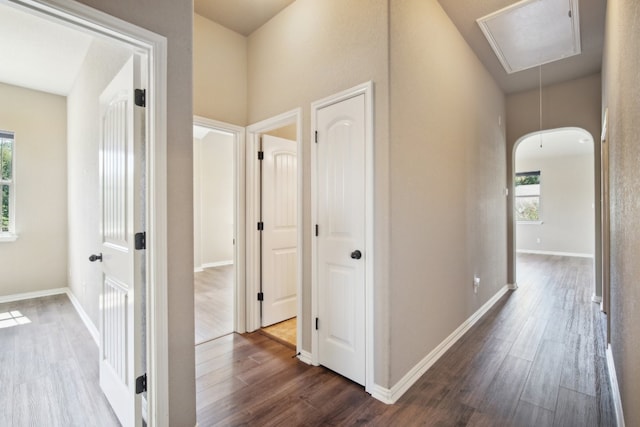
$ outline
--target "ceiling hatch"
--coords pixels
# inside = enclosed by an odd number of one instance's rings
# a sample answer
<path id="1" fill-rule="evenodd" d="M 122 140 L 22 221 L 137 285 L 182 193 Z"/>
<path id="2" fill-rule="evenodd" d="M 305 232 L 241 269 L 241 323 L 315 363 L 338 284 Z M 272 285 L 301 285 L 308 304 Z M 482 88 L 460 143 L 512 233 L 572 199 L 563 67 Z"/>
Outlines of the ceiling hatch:
<path id="1" fill-rule="evenodd" d="M 565 58 L 581 53 L 579 19 L 578 0 L 524 0 L 478 19 L 477 22 L 506 71 L 510 74 Z"/>

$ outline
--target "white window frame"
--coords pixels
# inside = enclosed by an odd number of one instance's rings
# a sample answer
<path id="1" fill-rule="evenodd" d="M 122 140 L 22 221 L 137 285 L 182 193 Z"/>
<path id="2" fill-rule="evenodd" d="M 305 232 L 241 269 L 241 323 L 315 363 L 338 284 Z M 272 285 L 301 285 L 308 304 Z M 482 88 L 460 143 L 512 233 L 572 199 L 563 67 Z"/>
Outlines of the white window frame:
<path id="1" fill-rule="evenodd" d="M 538 225 L 543 224 L 542 215 L 542 188 L 541 171 L 536 171 L 517 172 L 514 177 L 514 209 L 517 203 L 518 198 L 523 197 L 534 197 L 536 196 L 526 195 L 519 196 L 517 189 L 518 185 L 515 184 L 515 182 L 518 176 L 527 175 L 537 175 L 539 178 L 539 190 L 537 195 L 538 199 L 538 220 L 526 220 L 518 219 L 517 213 L 513 213 L 516 219 L 517 224 L 522 225 Z"/>
<path id="2" fill-rule="evenodd" d="M 11 153 L 12 157 L 11 164 L 11 179 L 7 180 L 3 179 L 0 174 L 0 186 L 9 186 L 9 218 L 8 231 L 2 231 L 0 228 L 0 242 L 12 242 L 16 240 L 17 236 L 15 231 L 16 215 L 15 203 L 16 197 L 16 178 L 15 174 L 16 168 L 16 140 L 14 132 L 8 131 L 0 130 L 0 139 L 11 139 L 12 143 Z M 5 137 L 11 134 L 11 138 Z"/>

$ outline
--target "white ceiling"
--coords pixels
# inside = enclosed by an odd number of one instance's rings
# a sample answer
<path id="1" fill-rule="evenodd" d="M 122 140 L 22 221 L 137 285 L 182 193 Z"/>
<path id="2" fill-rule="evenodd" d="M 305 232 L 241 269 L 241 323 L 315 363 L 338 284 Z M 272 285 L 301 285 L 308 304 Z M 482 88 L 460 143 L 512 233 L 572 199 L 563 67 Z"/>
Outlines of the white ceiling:
<path id="1" fill-rule="evenodd" d="M 564 157 L 594 154 L 594 148 L 593 139 L 589 133 L 583 130 L 572 128 L 558 130 L 545 131 L 531 135 L 524 139 L 517 145 L 516 154 L 516 161 L 526 159 L 554 157 Z M 542 149 L 540 146 L 542 142 Z"/>
<path id="2" fill-rule="evenodd" d="M 196 13 L 232 30 L 245 36 L 247 36 L 263 25 L 273 17 L 293 2 L 293 0 L 194 0 L 194 8 Z"/>
<path id="3" fill-rule="evenodd" d="M 18 10 L 8 5 L 0 4 L 0 56 L 3 62 L 0 68 L 0 82 L 65 96 L 70 92 L 92 40 L 92 36 L 50 21 Z"/>
<path id="4" fill-rule="evenodd" d="M 510 74 L 505 71 L 477 23 L 477 19 L 519 2 L 521 0 L 476 0 L 472 1 L 454 0 L 438 0 L 441 5 L 475 53 L 505 93 L 513 93 L 538 87 L 539 81 L 538 69 L 534 68 Z M 606 7 L 606 0 L 579 0 L 579 6 L 581 41 L 581 53 L 564 59 L 547 64 L 542 67 L 542 77 L 543 85 L 557 83 L 589 75 L 600 71 L 602 62 L 602 51 L 604 39 L 604 27 Z M 523 26 L 517 26 L 513 29 L 513 37 L 526 38 L 527 29 Z M 568 0 L 538 0 L 542 2 L 554 2 L 569 5 Z"/>

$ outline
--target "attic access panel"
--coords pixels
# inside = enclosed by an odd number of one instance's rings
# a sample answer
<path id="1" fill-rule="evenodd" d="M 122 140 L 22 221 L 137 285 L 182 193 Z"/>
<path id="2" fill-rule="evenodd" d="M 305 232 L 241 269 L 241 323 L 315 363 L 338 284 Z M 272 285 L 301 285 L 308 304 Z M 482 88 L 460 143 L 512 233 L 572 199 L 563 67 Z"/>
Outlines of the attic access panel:
<path id="1" fill-rule="evenodd" d="M 578 0 L 524 0 L 478 19 L 477 22 L 506 71 L 510 74 L 572 56 L 576 55 L 581 53 Z"/>

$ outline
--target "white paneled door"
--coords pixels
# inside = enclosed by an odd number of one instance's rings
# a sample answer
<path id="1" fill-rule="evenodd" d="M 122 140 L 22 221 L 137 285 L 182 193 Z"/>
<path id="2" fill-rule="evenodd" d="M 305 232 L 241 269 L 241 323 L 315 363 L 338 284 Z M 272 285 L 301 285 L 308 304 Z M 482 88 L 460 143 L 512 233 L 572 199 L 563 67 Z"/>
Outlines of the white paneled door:
<path id="1" fill-rule="evenodd" d="M 297 316 L 297 165 L 296 142 L 263 134 L 262 141 L 263 160 L 262 165 L 262 220 L 263 224 L 262 241 L 262 289 L 263 297 L 261 326 L 268 326 Z"/>
<path id="2" fill-rule="evenodd" d="M 361 94 L 317 110 L 316 192 L 317 228 L 316 246 L 317 284 L 317 301 L 318 359 L 319 363 L 360 384 L 365 384 L 365 259 L 365 126 L 365 95 Z"/>
<path id="3" fill-rule="evenodd" d="M 139 75 L 136 58 L 132 57 L 113 79 L 100 96 L 100 154 L 101 250 L 102 284 L 100 307 L 100 385 L 123 426 L 140 426 L 142 418 L 139 400 L 135 392 L 135 379 L 141 372 L 141 311 L 143 302 L 141 296 L 141 251 L 135 251 L 135 232 L 142 228 L 141 166 L 144 147 L 143 126 L 144 115 L 134 103 L 135 78 Z"/>

